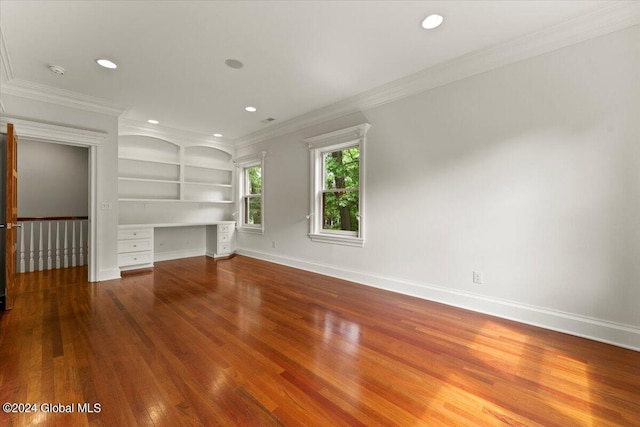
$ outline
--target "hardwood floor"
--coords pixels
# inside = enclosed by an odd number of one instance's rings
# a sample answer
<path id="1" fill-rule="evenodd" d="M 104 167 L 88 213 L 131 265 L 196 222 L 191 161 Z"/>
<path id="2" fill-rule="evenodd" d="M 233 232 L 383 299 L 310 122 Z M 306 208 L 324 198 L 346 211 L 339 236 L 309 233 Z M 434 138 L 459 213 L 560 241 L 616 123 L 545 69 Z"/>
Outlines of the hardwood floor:
<path id="1" fill-rule="evenodd" d="M 0 402 L 37 404 L 37 412 L 14 414 L 0 413 L 0 425 L 87 425 L 117 426 L 248 425 L 350 425 L 530 425 L 561 426 L 640 425 L 640 353 L 624 349 L 239 256 L 217 261 L 203 257 L 157 263 L 152 271 L 98 284 L 87 284 L 85 267 L 19 275 L 15 308 L 0 318 Z M 98 404 L 93 413 L 79 412 L 77 404 Z M 68 408 L 74 413 L 50 412 Z"/>

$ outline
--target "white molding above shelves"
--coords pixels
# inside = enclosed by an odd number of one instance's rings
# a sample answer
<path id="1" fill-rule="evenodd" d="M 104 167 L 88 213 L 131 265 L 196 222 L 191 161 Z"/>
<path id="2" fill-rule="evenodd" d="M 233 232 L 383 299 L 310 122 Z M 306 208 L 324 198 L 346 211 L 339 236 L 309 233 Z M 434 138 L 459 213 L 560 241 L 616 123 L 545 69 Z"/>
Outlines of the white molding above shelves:
<path id="1" fill-rule="evenodd" d="M 190 131 L 168 127 L 160 125 L 151 125 L 147 123 L 120 117 L 118 131 L 119 136 L 134 136 L 136 135 L 157 138 L 184 147 L 202 146 L 220 150 L 232 156 L 234 155 L 235 147 L 232 142 L 225 142 L 217 140 L 215 137 Z"/>

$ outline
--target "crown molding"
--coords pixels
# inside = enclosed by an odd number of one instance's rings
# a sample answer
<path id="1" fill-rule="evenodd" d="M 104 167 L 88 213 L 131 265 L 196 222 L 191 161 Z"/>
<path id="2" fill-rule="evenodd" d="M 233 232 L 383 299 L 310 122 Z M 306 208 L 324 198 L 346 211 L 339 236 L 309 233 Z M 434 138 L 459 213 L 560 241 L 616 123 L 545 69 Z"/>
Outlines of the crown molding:
<path id="1" fill-rule="evenodd" d="M 119 116 L 131 107 L 115 104 L 101 98 L 89 96 L 74 92 L 16 78 L 14 74 L 4 34 L 0 26 L 0 57 L 2 64 L 0 70 L 2 82 L 0 88 L 3 95 L 7 94 L 73 108 L 83 110 L 114 116 Z"/>
<path id="2" fill-rule="evenodd" d="M 488 71 L 616 31 L 640 24 L 640 1 L 615 1 L 595 10 L 572 19 L 544 29 L 480 51 L 473 52 L 375 88 L 330 105 L 293 118 L 264 130 L 252 133 L 234 140 L 237 148 L 245 147 L 353 113 L 372 108 Z"/>
<path id="3" fill-rule="evenodd" d="M 354 126 L 324 134 L 304 139 L 304 141 L 307 145 L 309 149 L 315 149 L 325 147 L 331 145 L 340 144 L 363 139 L 371 126 L 369 123 L 365 123 Z"/>
<path id="4" fill-rule="evenodd" d="M 19 137 L 40 142 L 51 142 L 82 146 L 98 146 L 102 144 L 107 137 L 107 133 L 45 123 L 21 119 L 13 117 L 3 116 L 0 120 L 0 128 L 5 131 L 8 123 L 13 123 L 18 132 Z"/>
<path id="5" fill-rule="evenodd" d="M 4 80 L 8 81 L 14 78 L 14 75 L 12 67 L 10 58 L 6 44 L 4 34 L 0 26 L 0 57 L 2 64 L 0 71 Z"/>
<path id="6" fill-rule="evenodd" d="M 115 116 L 119 116 L 130 107 L 115 104 L 103 99 L 45 85 L 15 78 L 1 85 L 2 93 L 35 100 L 47 103 L 51 103 L 82 110 Z"/>
<path id="7" fill-rule="evenodd" d="M 151 125 L 147 123 L 129 119 L 120 118 L 118 122 L 118 133 L 120 136 L 133 135 L 139 135 L 162 139 L 180 146 L 191 146 L 195 145 L 206 146 L 219 149 L 233 156 L 235 153 L 235 145 L 231 142 L 222 142 L 212 136 L 185 130 L 158 125 Z"/>

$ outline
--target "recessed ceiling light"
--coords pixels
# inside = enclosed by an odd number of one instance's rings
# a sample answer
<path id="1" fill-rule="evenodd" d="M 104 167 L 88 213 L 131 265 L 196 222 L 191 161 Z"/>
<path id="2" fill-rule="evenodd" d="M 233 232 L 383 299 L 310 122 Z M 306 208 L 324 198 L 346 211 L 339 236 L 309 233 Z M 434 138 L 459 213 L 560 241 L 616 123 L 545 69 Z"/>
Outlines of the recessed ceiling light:
<path id="1" fill-rule="evenodd" d="M 225 59 L 225 64 L 229 67 L 235 69 L 239 69 L 243 67 L 244 65 L 242 62 L 236 59 L 227 59 L 226 61 Z"/>
<path id="2" fill-rule="evenodd" d="M 154 119 L 150 119 L 146 121 L 151 124 L 157 124 L 155 125 L 159 124 L 159 121 Z"/>
<path id="3" fill-rule="evenodd" d="M 249 106 L 245 107 L 245 109 L 247 112 L 255 112 L 258 110 L 254 107 L 253 106 Z"/>
<path id="4" fill-rule="evenodd" d="M 219 138 L 221 138 L 223 135 L 219 133 L 214 133 L 213 136 Z"/>
<path id="5" fill-rule="evenodd" d="M 66 70 L 62 67 L 57 65 L 49 65 L 49 69 L 54 73 L 60 75 L 64 75 L 65 71 Z"/>
<path id="6" fill-rule="evenodd" d="M 434 29 L 438 27 L 442 24 L 444 18 L 440 15 L 437 14 L 433 14 L 428 16 L 422 21 L 422 27 L 425 29 Z"/>
<path id="7" fill-rule="evenodd" d="M 96 59 L 96 62 L 100 65 L 105 68 L 112 69 L 116 69 L 117 67 L 117 65 L 113 62 L 107 59 L 99 58 L 101 59 Z"/>

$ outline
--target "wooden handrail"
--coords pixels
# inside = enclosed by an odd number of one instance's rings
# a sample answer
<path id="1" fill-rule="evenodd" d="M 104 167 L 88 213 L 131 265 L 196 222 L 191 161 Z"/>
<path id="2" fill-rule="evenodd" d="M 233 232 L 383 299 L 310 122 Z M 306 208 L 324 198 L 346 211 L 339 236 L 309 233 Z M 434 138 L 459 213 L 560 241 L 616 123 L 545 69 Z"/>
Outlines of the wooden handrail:
<path id="1" fill-rule="evenodd" d="M 48 221 L 69 220 L 87 220 L 89 216 L 60 216 L 56 217 L 17 217 L 18 222 L 44 221 Z"/>

